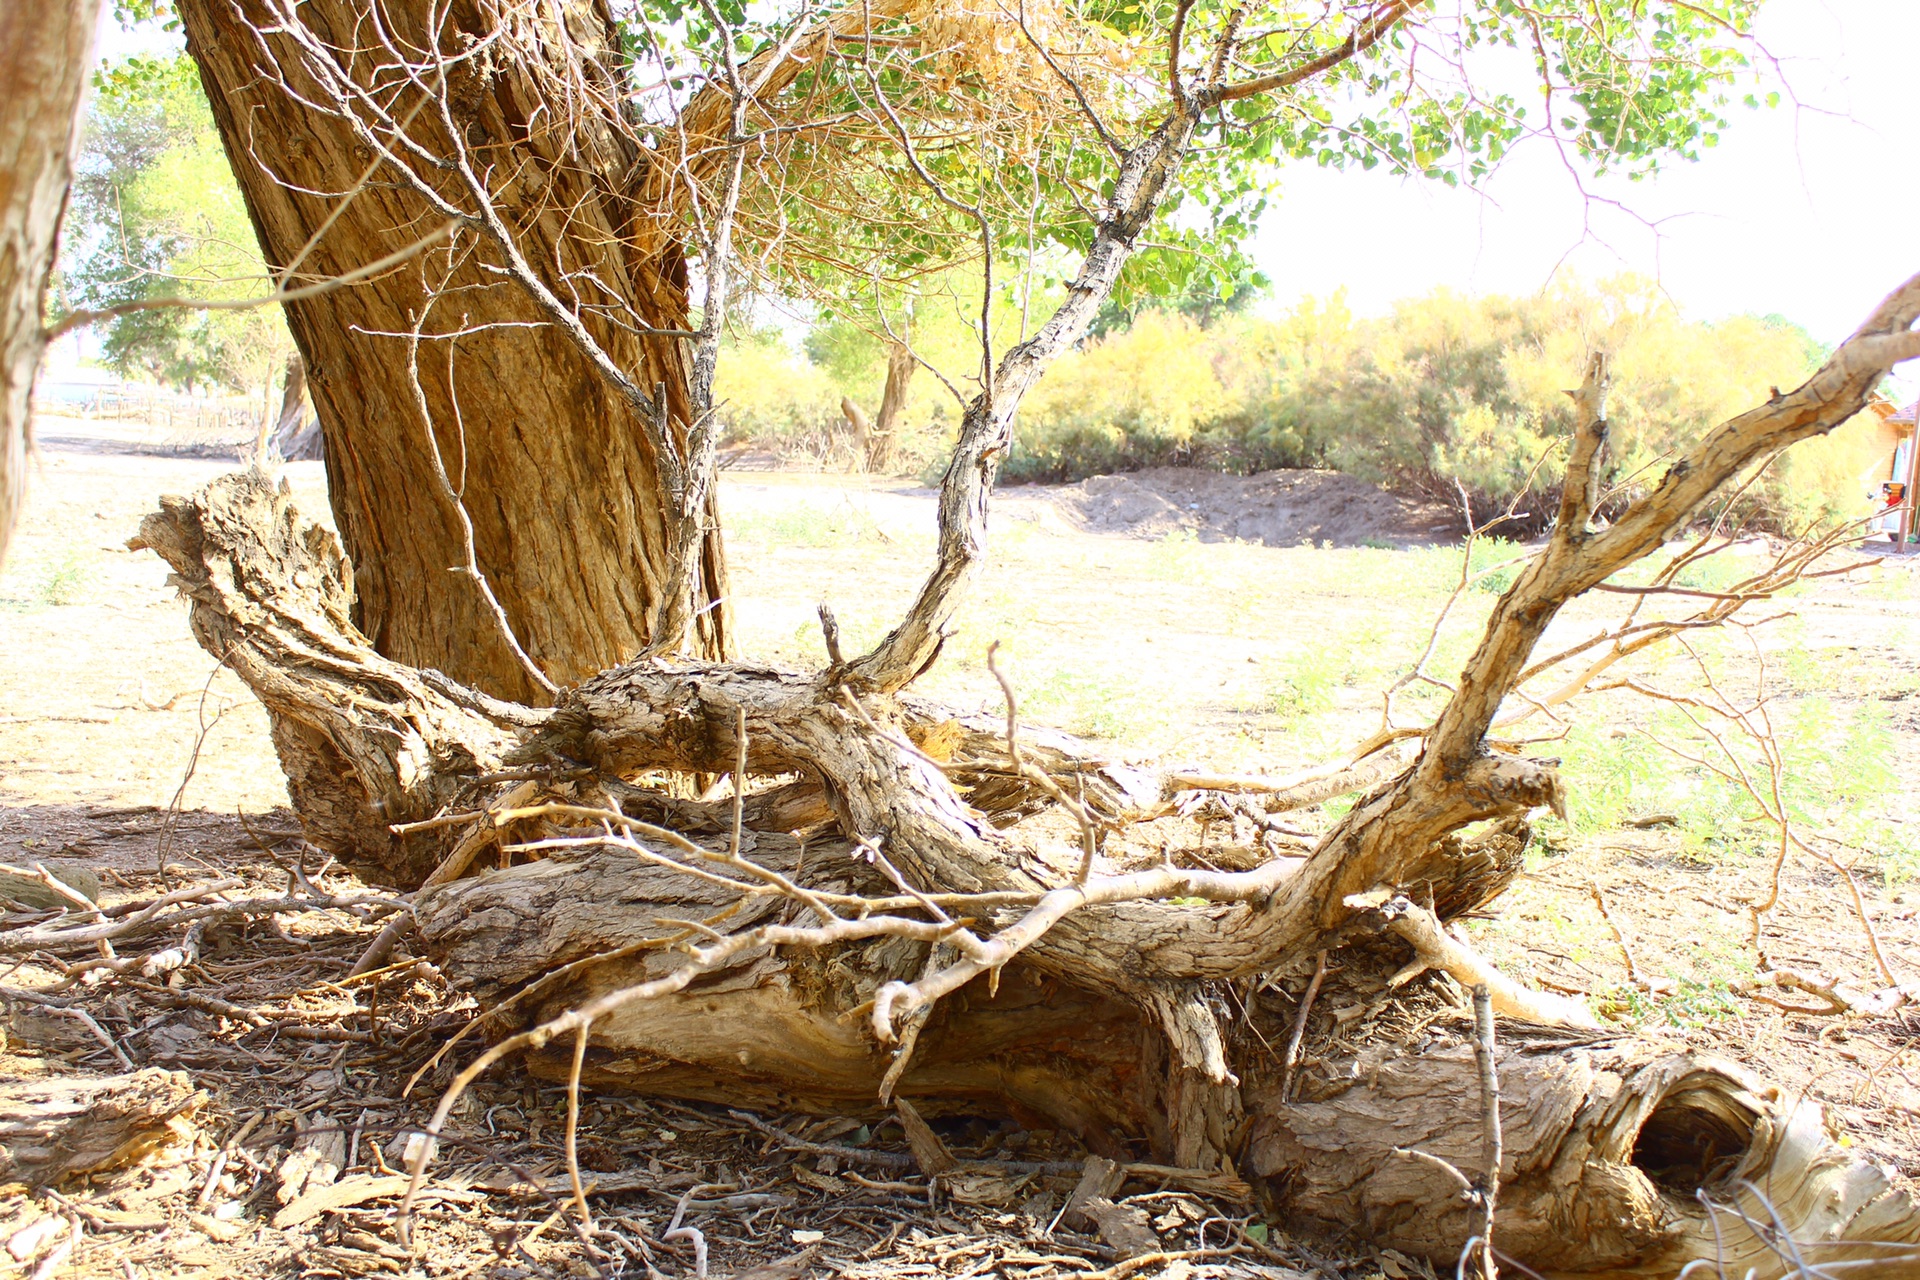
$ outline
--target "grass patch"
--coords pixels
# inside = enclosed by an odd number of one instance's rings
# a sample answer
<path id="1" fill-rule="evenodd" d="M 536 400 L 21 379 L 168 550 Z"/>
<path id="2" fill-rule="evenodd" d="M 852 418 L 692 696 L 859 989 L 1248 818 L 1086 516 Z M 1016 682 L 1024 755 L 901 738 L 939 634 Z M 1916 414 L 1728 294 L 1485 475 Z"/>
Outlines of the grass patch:
<path id="1" fill-rule="evenodd" d="M 98 568 L 91 557 L 72 551 L 56 561 L 19 564 L 10 575 L 14 589 L 0 598 L 0 602 L 16 611 L 38 608 L 71 606 L 87 602 L 94 596 L 99 577 Z"/>
<path id="2" fill-rule="evenodd" d="M 1076 734 L 1119 742 L 1137 741 L 1163 729 L 1168 721 L 1164 701 L 1132 680 L 1116 678 L 1077 667 L 1054 669 L 1031 681 L 1015 681 L 1024 717 L 1030 710 L 1035 723 L 1055 724 Z"/>
<path id="3" fill-rule="evenodd" d="M 1496 596 L 1504 594 L 1513 584 L 1526 566 L 1527 547 L 1519 543 L 1496 537 L 1484 537 L 1474 540 L 1470 558 L 1471 588 L 1475 591 Z"/>
<path id="4" fill-rule="evenodd" d="M 1332 707 L 1334 690 L 1346 682 L 1340 647 L 1333 645 L 1316 645 L 1291 655 L 1284 661 L 1266 689 L 1267 709 L 1284 719 L 1292 719 L 1316 714 Z"/>
<path id="5" fill-rule="evenodd" d="M 1219 565 L 1219 558 L 1210 556 L 1194 531 L 1179 528 L 1150 544 L 1144 566 L 1147 576 L 1157 581 L 1204 582 Z"/>
<path id="6" fill-rule="evenodd" d="M 1578 723 L 1556 749 L 1571 796 L 1570 830 L 1583 836 L 1614 829 L 1635 818 L 1668 813 L 1676 820 L 1682 855 L 1712 865 L 1770 856 L 1779 834 L 1742 786 L 1682 756 L 1681 752 L 1729 768 L 1721 749 L 1679 711 L 1662 707 L 1639 731 Z M 1775 739 L 1784 763 L 1780 797 L 1788 816 L 1804 837 L 1824 836 L 1856 850 L 1863 866 L 1899 883 L 1920 876 L 1920 838 L 1880 815 L 1900 792 L 1897 732 L 1884 702 L 1843 700 L 1815 694 L 1772 704 Z M 1756 746 L 1714 724 L 1749 779 L 1766 794 L 1770 789 L 1769 773 Z"/>
<path id="7" fill-rule="evenodd" d="M 802 503 L 769 510 L 748 509 L 730 515 L 726 528 L 729 535 L 743 542 L 811 549 L 834 548 L 893 541 L 870 514 L 847 501 L 835 504 Z"/>

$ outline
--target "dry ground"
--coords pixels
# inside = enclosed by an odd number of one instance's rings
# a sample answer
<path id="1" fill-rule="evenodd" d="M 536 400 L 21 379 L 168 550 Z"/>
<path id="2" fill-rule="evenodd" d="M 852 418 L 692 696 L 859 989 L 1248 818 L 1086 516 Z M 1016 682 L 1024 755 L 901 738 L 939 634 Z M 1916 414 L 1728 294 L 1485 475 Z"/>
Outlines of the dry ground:
<path id="1" fill-rule="evenodd" d="M 1310 475 L 1235 481 L 1156 473 L 1059 490 L 1009 489 L 995 507 L 994 560 L 926 692 L 964 705 L 999 706 L 982 654 L 1000 639 L 1027 716 L 1107 740 L 1124 752 L 1275 774 L 1330 757 L 1378 722 L 1378 692 L 1412 664 L 1461 569 L 1459 545 L 1432 545 L 1446 517 Z M 100 876 L 104 904 L 232 877 L 235 895 L 364 891 L 302 849 L 257 703 L 192 642 L 159 562 L 121 545 L 160 493 L 191 490 L 231 464 L 187 457 L 140 431 L 50 420 L 28 519 L 0 588 L 0 861 Z M 380 1176 L 446 1067 L 403 1100 L 401 1085 L 474 1011 L 431 967 L 405 965 L 357 985 L 338 981 L 378 925 L 365 906 L 213 927 L 192 978 L 91 1003 L 116 1051 L 137 1064 L 187 1068 L 210 1094 L 197 1133 L 151 1167 L 52 1197 L 0 1199 L 0 1243 L 47 1214 L 67 1221 L 18 1262 L 19 1275 L 346 1275 L 402 1272 L 386 1198 L 274 1227 L 299 1177 L 284 1164 L 303 1147 L 330 1151 L 344 1178 Z M 1575 796 L 1569 822 L 1544 821 L 1524 879 L 1474 931 L 1483 947 L 1530 981 L 1585 994 L 1621 1024 L 1721 1051 L 1826 1101 L 1853 1142 L 1911 1175 L 1920 1174 L 1920 1011 L 1868 1019 L 1800 1014 L 1754 999 L 1746 901 L 1766 896 L 1770 837 L 1743 799 L 1668 748 L 1709 751 L 1673 712 L 1609 692 L 1553 734 Z M 679 1200 L 710 1241 L 722 1275 L 810 1247 L 820 1275 L 1084 1275 L 1109 1265 L 1096 1243 L 1049 1222 L 1072 1178 L 1045 1167 L 1077 1156 L 1061 1136 L 975 1122 L 947 1134 L 957 1150 L 1035 1165 L 1016 1192 L 935 1201 L 898 1161 L 898 1129 L 767 1116 L 784 1133 L 848 1149 L 806 1152 L 722 1111 L 608 1097 L 583 1117 L 583 1160 L 602 1182 L 595 1201 L 629 1252 L 602 1265 L 691 1275 L 692 1256 L 659 1247 Z M 1788 800 L 1816 847 L 1853 871 L 1885 959 L 1903 983 L 1920 980 L 1920 577 L 1890 564 L 1801 591 L 1766 628 L 1699 639 L 1698 658 L 1732 692 L 1765 689 L 1794 780 Z M 831 602 L 854 646 L 877 637 L 908 600 L 931 550 L 933 505 L 926 491 L 848 478 L 753 472 L 725 483 L 738 631 L 745 655 L 805 666 L 824 660 L 813 609 Z M 506 1070 L 465 1109 L 422 1228 L 421 1272 L 432 1275 L 591 1274 L 557 1207 L 561 1095 Z M 1170 1187 L 1136 1187 L 1170 1250 L 1196 1252 L 1135 1274 L 1418 1274 L 1398 1259 L 1287 1244 L 1284 1230 Z M 1763 935 L 1774 962 L 1881 986 L 1841 872 L 1796 852 Z M 116 1056 L 71 1015 L 13 1002 L 0 1072 L 113 1071 Z M 1435 673 L 1456 671 L 1495 592 L 1468 590 L 1439 639 Z M 1679 652 L 1636 669 L 1665 688 L 1697 688 L 1701 669 Z M 1579 603 L 1547 643 L 1585 635 L 1619 600 Z M 326 514 L 319 465 L 294 464 L 289 477 L 310 513 Z M 0 983 L 44 989 L 59 975 L 30 965 Z M 271 1015 L 252 1029 L 205 998 Z M 1475 564 L 1495 567 L 1515 549 L 1482 543 Z M 1728 567 L 1693 584 L 1709 590 L 1738 578 Z M 1730 553 L 1736 566 L 1766 554 L 1757 544 Z M 1296 819 L 1309 832 L 1333 817 L 1309 811 Z M 1413 711 L 1441 695 L 1412 691 Z"/>

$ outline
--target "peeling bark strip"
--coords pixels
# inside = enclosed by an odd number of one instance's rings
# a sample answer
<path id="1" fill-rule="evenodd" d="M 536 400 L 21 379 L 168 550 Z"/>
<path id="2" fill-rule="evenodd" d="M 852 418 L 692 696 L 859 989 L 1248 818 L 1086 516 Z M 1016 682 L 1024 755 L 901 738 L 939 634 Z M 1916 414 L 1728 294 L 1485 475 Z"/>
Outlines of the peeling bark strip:
<path id="1" fill-rule="evenodd" d="M 4 562 L 25 491 L 29 433 L 29 400 L 44 346 L 43 300 L 54 263 L 56 239 L 66 208 L 73 161 L 79 138 L 79 109 L 89 72 L 88 57 L 100 9 L 99 0 L 57 0 L 51 5 L 6 4 L 0 11 L 0 165 L 0 565 Z"/>

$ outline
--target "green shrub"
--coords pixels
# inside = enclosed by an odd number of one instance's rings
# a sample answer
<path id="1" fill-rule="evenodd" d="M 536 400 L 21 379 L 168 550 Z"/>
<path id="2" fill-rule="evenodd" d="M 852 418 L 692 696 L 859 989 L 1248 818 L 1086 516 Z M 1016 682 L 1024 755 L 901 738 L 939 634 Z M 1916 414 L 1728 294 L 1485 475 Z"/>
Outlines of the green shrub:
<path id="1" fill-rule="evenodd" d="M 38 595 L 43 603 L 57 607 L 79 603 L 90 594 L 93 576 L 92 567 L 78 556 L 69 556 L 57 565 L 49 568 L 39 583 Z"/>
<path id="2" fill-rule="evenodd" d="M 1111 470 L 1172 458 L 1191 445 L 1197 427 L 1220 415 L 1228 395 L 1207 356 L 1203 332 L 1192 320 L 1180 315 L 1154 312 L 1141 315 L 1130 330 L 1088 344 L 1057 363 L 1025 399 L 1011 474 L 1029 477 L 1089 474 L 1088 467 Z"/>
<path id="3" fill-rule="evenodd" d="M 1776 318 L 1738 317 L 1714 325 L 1685 321 L 1651 282 L 1622 276 L 1591 287 L 1567 284 L 1531 297 L 1465 297 L 1445 290 L 1400 304 L 1384 319 L 1361 327 L 1366 339 L 1292 388 L 1292 420 L 1307 449 L 1342 471 L 1456 504 L 1460 486 L 1469 491 L 1477 519 L 1497 514 L 1533 485 L 1535 492 L 1507 532 L 1525 534 L 1546 527 L 1557 501 L 1558 448 L 1569 437 L 1577 410 L 1565 391 L 1579 385 L 1591 350 L 1612 353 L 1608 474 L 1616 510 L 1664 473 L 1661 460 L 1726 419 L 1766 400 L 1772 387 L 1792 387 L 1809 375 L 1824 352 L 1801 329 Z M 1738 519 L 1780 531 L 1862 512 L 1877 447 L 1872 423 L 1863 415 L 1826 438 L 1790 449 L 1748 492 Z"/>
<path id="4" fill-rule="evenodd" d="M 1548 526 L 1557 502 L 1557 481 L 1576 410 L 1565 391 L 1579 385 L 1591 350 L 1613 354 L 1608 471 L 1614 511 L 1663 474 L 1662 459 L 1728 418 L 1803 380 L 1824 354 L 1802 329 L 1776 318 L 1739 317 L 1712 324 L 1687 321 L 1648 281 L 1622 276 L 1596 285 L 1566 284 L 1530 297 L 1469 297 L 1444 290 L 1400 304 L 1379 320 L 1357 321 L 1339 298 L 1306 302 L 1279 318 L 1233 315 L 1206 329 L 1182 315 L 1152 312 L 1060 359 L 1026 400 L 1006 473 L 1010 478 L 1061 481 L 1151 465 L 1190 464 L 1243 473 L 1272 467 L 1327 466 L 1456 507 L 1463 487 L 1481 521 L 1516 507 L 1504 534 L 1527 537 Z M 1873 422 L 1865 414 L 1832 434 L 1789 449 L 1748 491 L 1735 522 L 1784 532 L 1864 512 L 1878 448 Z"/>
<path id="5" fill-rule="evenodd" d="M 1333 359 L 1344 359 L 1353 336 L 1351 316 L 1338 296 L 1326 303 L 1307 301 L 1279 321 L 1234 313 L 1208 328 L 1179 313 L 1146 311 L 1136 317 L 1131 328 L 1090 341 L 1058 361 L 1023 403 L 1014 450 L 1004 469 L 1010 480 L 1063 481 L 1157 465 L 1194 465 L 1237 473 L 1319 464 L 1323 450 L 1301 432 L 1289 393 L 1298 380 Z"/>

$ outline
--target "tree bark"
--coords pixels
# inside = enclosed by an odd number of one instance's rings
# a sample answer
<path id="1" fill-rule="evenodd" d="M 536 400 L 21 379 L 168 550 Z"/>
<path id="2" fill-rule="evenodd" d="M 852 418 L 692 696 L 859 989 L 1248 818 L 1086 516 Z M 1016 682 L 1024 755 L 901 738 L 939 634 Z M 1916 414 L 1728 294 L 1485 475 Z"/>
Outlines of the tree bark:
<path id="1" fill-rule="evenodd" d="M 542 700 L 472 580 L 448 569 L 465 563 L 459 519 L 436 482 L 431 451 L 436 445 L 473 521 L 477 561 L 521 643 L 552 680 L 565 685 L 632 656 L 651 642 L 673 538 L 672 502 L 646 422 L 520 287 L 501 276 L 496 249 L 467 232 L 371 281 L 286 305 L 323 431 L 331 504 L 357 580 L 356 622 L 381 653 L 520 701 Z M 530 263 L 614 362 L 648 392 L 663 386 L 669 427 L 682 440 L 693 417 L 683 339 L 637 330 L 632 317 L 658 330 L 688 328 L 687 268 L 676 243 L 656 235 L 636 196 L 645 168 L 621 136 L 551 97 L 549 72 L 617 88 L 618 38 L 603 7 L 584 0 L 567 5 L 565 44 L 529 31 L 497 68 L 454 62 L 448 91 L 463 138 L 429 140 L 484 155 L 490 192 Z M 344 274 L 404 250 L 443 223 L 424 198 L 380 168 L 373 152 L 343 119 L 311 108 L 328 95 L 307 73 L 303 59 L 357 49 L 348 75 L 362 87 L 396 78 L 400 66 L 368 32 L 391 32 L 397 48 L 430 48 L 425 23 L 438 13 L 456 41 L 489 31 L 501 16 L 484 0 L 437 8 L 419 0 L 319 0 L 299 7 L 305 29 L 329 50 L 301 49 L 263 1 L 183 0 L 179 15 L 269 267 L 294 285 Z M 719 658 L 727 646 L 724 563 L 711 504 L 697 584 L 697 655 Z M 431 310 L 426 334 L 462 334 L 422 344 L 417 399 L 406 368 L 403 337 Z M 401 91 L 391 107 L 403 119 L 421 100 Z M 425 108 L 411 129 L 426 138 L 436 110 Z M 586 66 L 543 65 L 580 55 L 590 55 Z"/>
<path id="2" fill-rule="evenodd" d="M 871 422 L 863 409 L 849 395 L 841 398 L 841 411 L 851 433 L 854 453 L 863 467 L 871 449 L 873 430 Z"/>
<path id="3" fill-rule="evenodd" d="M 309 416 L 305 363 L 296 351 L 287 359 L 281 407 L 268 436 L 267 446 L 279 459 L 287 461 L 318 461 L 324 458 L 322 436 L 317 420 Z"/>
<path id="4" fill-rule="evenodd" d="M 111 1077 L 66 1077 L 0 1082 L 0 1183 L 24 1182 L 35 1187 L 53 1185 L 72 1175 L 105 1172 L 124 1166 L 169 1143 L 193 1135 L 188 1118 L 208 1100 L 183 1072 L 150 1068 Z"/>
<path id="5" fill-rule="evenodd" d="M 11 4 L 0 10 L 0 106 L 0 565 L 4 562 L 24 497 L 30 432 L 30 397 L 44 348 L 43 308 L 79 138 L 79 111 L 89 71 L 88 58 L 100 9 L 99 0 L 58 0 L 46 7 Z"/>

